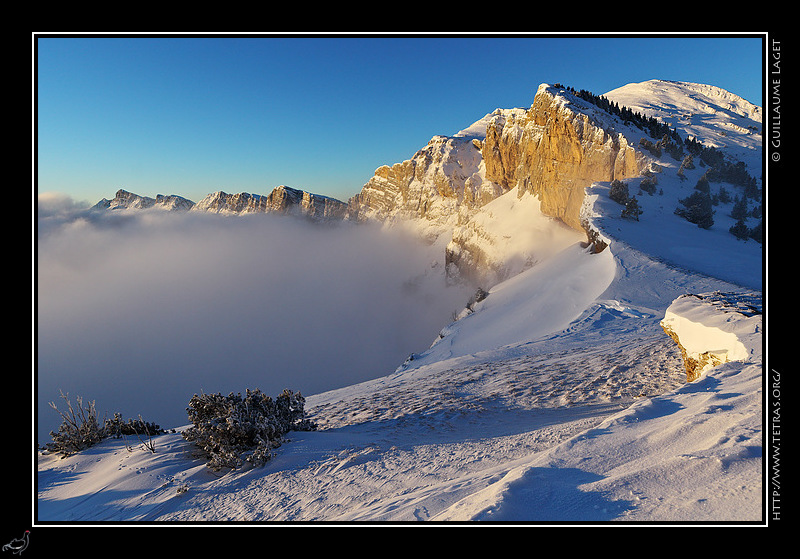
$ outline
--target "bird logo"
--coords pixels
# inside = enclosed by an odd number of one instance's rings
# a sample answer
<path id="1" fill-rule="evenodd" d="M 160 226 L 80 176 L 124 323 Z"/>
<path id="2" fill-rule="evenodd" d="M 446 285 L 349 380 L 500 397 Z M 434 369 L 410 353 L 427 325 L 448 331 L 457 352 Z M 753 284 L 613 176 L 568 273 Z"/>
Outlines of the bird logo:
<path id="1" fill-rule="evenodd" d="M 20 554 L 28 547 L 30 531 L 26 530 L 22 538 L 16 538 L 2 547 L 2 551 L 10 551 L 15 554 Z"/>

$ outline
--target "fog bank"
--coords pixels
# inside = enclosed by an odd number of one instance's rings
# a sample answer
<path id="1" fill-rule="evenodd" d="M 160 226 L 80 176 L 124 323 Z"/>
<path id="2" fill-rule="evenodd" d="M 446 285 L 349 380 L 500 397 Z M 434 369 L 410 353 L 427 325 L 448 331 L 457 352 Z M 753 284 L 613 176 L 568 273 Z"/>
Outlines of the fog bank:
<path id="1" fill-rule="evenodd" d="M 326 227 L 278 215 L 227 217 L 199 213 L 177 214 L 158 211 L 77 213 L 73 205 L 51 203 L 39 209 L 37 248 L 37 370 L 38 442 L 44 444 L 61 421 L 46 402 L 59 400 L 59 390 L 97 402 L 99 414 L 119 412 L 126 418 L 139 416 L 168 428 L 187 424 L 185 408 L 193 394 L 202 392 L 241 392 L 256 387 L 274 396 L 286 388 L 309 395 L 391 373 L 410 353 L 425 350 L 453 313 L 465 305 L 472 289 L 446 286 L 439 250 L 373 226 L 342 223 Z"/>

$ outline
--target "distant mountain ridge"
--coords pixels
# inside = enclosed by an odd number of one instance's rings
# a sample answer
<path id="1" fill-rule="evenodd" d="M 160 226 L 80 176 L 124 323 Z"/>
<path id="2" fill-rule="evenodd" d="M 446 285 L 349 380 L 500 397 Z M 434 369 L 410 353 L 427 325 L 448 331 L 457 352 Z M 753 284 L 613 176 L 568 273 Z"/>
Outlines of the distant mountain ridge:
<path id="1" fill-rule="evenodd" d="M 92 207 L 93 210 L 133 210 L 156 209 L 181 212 L 189 211 L 214 213 L 228 215 L 239 215 L 251 213 L 277 213 L 302 215 L 317 219 L 341 219 L 345 217 L 347 204 L 333 198 L 311 193 L 281 185 L 277 187 L 268 195 L 245 193 L 230 194 L 220 191 L 209 194 L 197 203 L 177 195 L 158 195 L 154 198 L 141 196 L 120 188 L 112 200 L 103 199 Z"/>
<path id="2" fill-rule="evenodd" d="M 344 219 L 348 204 L 331 197 L 315 194 L 281 185 L 265 196 L 250 193 L 230 194 L 219 191 L 208 195 L 192 207 L 191 211 L 201 211 L 224 214 L 275 213 L 301 215 L 316 219 Z"/>
<path id="3" fill-rule="evenodd" d="M 119 189 L 116 193 L 114 198 L 110 200 L 104 198 L 92 207 L 92 210 L 146 209 L 153 208 L 161 209 L 169 211 L 187 211 L 194 206 L 193 202 L 180 196 L 174 195 L 158 195 L 154 198 L 142 196 L 127 191 L 123 189 Z"/>

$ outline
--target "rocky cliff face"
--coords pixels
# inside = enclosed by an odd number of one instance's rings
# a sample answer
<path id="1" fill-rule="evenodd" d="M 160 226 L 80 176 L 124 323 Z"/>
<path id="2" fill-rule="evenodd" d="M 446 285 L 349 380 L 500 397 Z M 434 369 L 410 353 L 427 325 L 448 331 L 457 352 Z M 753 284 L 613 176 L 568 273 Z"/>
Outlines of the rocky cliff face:
<path id="1" fill-rule="evenodd" d="M 613 120 L 598 109 L 554 87 L 543 85 L 538 88 L 532 107 L 522 115 L 508 119 L 501 127 L 497 122 L 488 126 L 483 148 L 487 179 L 496 182 L 506 189 L 517 186 L 519 195 L 529 192 L 540 198 L 542 213 L 560 220 L 577 231 L 583 229 L 580 212 L 583 202 L 585 188 L 596 182 L 640 176 L 649 165 L 647 158 L 627 142 L 625 135 L 615 131 Z"/>
<path id="2" fill-rule="evenodd" d="M 266 204 L 270 211 L 276 211 L 282 213 L 296 213 L 316 219 L 341 219 L 345 217 L 348 205 L 336 199 L 284 186 L 277 186 L 267 197 Z"/>
<path id="3" fill-rule="evenodd" d="M 223 191 L 218 191 L 207 195 L 192 208 L 192 211 L 198 211 L 222 214 L 240 214 L 266 212 L 267 208 L 266 197 L 260 195 L 247 193 L 229 194 Z"/>
<path id="4" fill-rule="evenodd" d="M 562 89 L 543 84 L 539 88 L 530 109 L 496 110 L 454 137 L 436 136 L 410 160 L 377 169 L 374 176 L 350 202 L 349 215 L 357 219 L 374 218 L 385 221 L 414 218 L 430 242 L 449 236 L 445 257 L 448 268 L 479 281 L 498 281 L 507 267 L 495 261 L 490 271 L 485 269 L 488 260 L 487 243 L 494 249 L 502 240 L 491 239 L 492 233 L 475 218 L 488 203 L 514 190 L 517 197 L 534 195 L 540 202 L 537 211 L 585 235 L 596 251 L 604 248 L 603 242 L 582 217 L 585 188 L 596 182 L 640 176 L 650 165 L 649 158 L 630 144 L 624 135 L 615 130 L 615 119 L 601 110 L 571 95 Z"/>
<path id="5" fill-rule="evenodd" d="M 390 223 L 401 221 L 416 220 L 425 238 L 433 242 L 469 216 L 471 212 L 508 191 L 508 188 L 486 179 L 482 153 L 482 137 L 489 122 L 501 123 L 509 116 L 521 110 L 502 110 L 498 109 L 468 129 L 451 137 L 435 136 L 410 159 L 393 165 L 380 167 L 357 195 L 350 199 L 348 214 L 354 220 L 374 219 Z"/>

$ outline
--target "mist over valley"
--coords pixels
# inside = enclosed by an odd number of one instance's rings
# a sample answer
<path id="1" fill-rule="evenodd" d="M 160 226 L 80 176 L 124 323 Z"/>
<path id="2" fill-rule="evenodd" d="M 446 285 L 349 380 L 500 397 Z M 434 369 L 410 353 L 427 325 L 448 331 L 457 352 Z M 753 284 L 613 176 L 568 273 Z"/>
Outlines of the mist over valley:
<path id="1" fill-rule="evenodd" d="M 176 214 L 157 211 L 84 212 L 66 199 L 40 206 L 37 263 L 37 398 L 40 441 L 61 421 L 46 403 L 59 400 L 59 390 L 97 402 L 98 412 L 143 418 L 169 427 L 186 423 L 185 405 L 195 392 L 237 392 L 256 387 L 276 395 L 285 388 L 308 395 L 391 373 L 410 353 L 427 349 L 454 311 L 463 308 L 471 292 L 467 285 L 448 285 L 440 265 L 441 251 L 395 230 L 385 230 L 373 224 L 336 223 L 320 224 L 271 213 L 236 217 L 199 213 Z"/>

